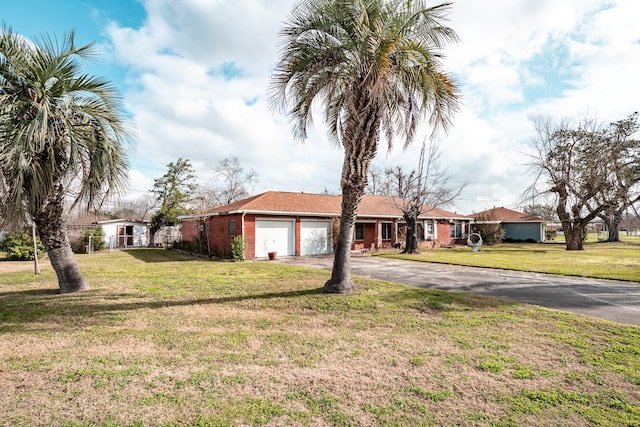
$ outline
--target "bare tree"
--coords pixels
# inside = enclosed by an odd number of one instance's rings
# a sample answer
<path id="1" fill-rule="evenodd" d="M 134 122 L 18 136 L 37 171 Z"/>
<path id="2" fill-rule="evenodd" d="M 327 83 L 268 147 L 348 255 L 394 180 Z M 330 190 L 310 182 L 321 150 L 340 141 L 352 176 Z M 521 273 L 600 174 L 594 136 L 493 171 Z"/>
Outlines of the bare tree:
<path id="1" fill-rule="evenodd" d="M 599 216 L 605 223 L 609 231 L 607 241 L 611 242 L 619 241 L 619 230 L 625 211 L 640 200 L 640 190 L 637 186 L 640 182 L 640 141 L 631 138 L 637 133 L 640 127 L 638 123 L 638 113 L 636 112 L 623 119 L 610 124 L 606 134 L 612 141 L 611 145 L 615 148 L 615 154 L 610 165 L 610 179 L 613 186 L 613 191 L 599 196 L 598 200 L 610 200 L 610 204 Z"/>
<path id="2" fill-rule="evenodd" d="M 619 176 L 616 172 L 618 164 L 633 164 L 628 162 L 619 162 L 628 152 L 622 148 L 619 137 L 614 133 L 615 127 L 601 127 L 593 118 L 586 118 L 574 123 L 566 119 L 557 123 L 549 119 L 538 118 L 535 122 L 536 134 L 533 141 L 536 152 L 531 167 L 536 177 L 532 186 L 535 191 L 554 195 L 556 210 L 565 235 L 567 250 L 582 250 L 584 242 L 584 231 L 588 223 L 597 217 L 613 209 L 619 204 L 624 192 Z M 640 178 L 640 174 L 635 174 L 635 183 Z M 627 171 L 626 166 L 619 169 Z M 623 179 L 631 178 L 630 174 Z"/>
<path id="3" fill-rule="evenodd" d="M 135 199 L 131 200 L 120 201 L 116 206 L 114 210 L 111 214 L 114 218 L 123 218 L 141 221 L 146 221 L 150 219 L 150 215 L 156 206 L 157 202 L 155 197 L 152 193 L 147 193 Z"/>
<path id="4" fill-rule="evenodd" d="M 385 170 L 386 175 L 390 178 L 390 192 L 397 207 L 402 210 L 406 226 L 406 242 L 403 253 L 418 253 L 417 219 L 422 213 L 426 213 L 435 208 L 444 207 L 452 203 L 465 187 L 466 183 L 457 186 L 452 184 L 446 170 L 441 168 L 440 161 L 441 154 L 436 143 L 431 140 L 428 146 L 424 140 L 421 149 L 417 168 L 407 173 L 400 166 Z"/>
<path id="5" fill-rule="evenodd" d="M 213 170 L 214 174 L 213 180 L 207 185 L 199 187 L 199 197 L 207 207 L 223 206 L 248 197 L 254 186 L 257 181 L 257 173 L 253 170 L 245 171 L 239 160 L 235 157 L 222 160 Z"/>
<path id="6" fill-rule="evenodd" d="M 382 169 L 374 165 L 371 165 L 368 172 L 367 179 L 367 183 L 365 189 L 365 194 L 378 195 L 385 195 L 384 190 L 384 184 L 385 180 Z"/>
<path id="7" fill-rule="evenodd" d="M 528 215 L 537 216 L 541 217 L 548 221 L 557 221 L 557 214 L 553 205 L 542 203 L 532 203 L 527 205 L 523 206 L 523 212 Z"/>

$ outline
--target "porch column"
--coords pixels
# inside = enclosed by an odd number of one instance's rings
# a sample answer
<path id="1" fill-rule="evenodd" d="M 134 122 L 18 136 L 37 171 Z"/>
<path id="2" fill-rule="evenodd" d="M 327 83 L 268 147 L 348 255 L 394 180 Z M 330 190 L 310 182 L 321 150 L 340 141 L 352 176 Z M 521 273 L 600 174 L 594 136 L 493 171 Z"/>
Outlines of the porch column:
<path id="1" fill-rule="evenodd" d="M 377 220 L 375 225 L 376 237 L 376 249 L 381 249 L 382 247 L 382 240 L 381 225 L 381 221 Z"/>

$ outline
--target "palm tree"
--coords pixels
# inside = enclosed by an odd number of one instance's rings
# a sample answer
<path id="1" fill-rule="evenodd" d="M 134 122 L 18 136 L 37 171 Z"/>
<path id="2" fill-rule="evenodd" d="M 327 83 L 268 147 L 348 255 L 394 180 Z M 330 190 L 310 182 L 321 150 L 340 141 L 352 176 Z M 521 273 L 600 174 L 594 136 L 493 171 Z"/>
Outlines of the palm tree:
<path id="1" fill-rule="evenodd" d="M 440 128 L 446 130 L 457 107 L 457 87 L 451 78 L 441 70 L 442 48 L 447 42 L 458 41 L 455 32 L 442 24 L 450 3 L 427 8 L 425 0 L 304 0 L 295 6 L 280 34 L 282 47 L 280 58 L 271 81 L 271 100 L 274 108 L 288 115 L 294 123 L 294 136 L 303 141 L 307 135 L 307 126 L 311 123 L 314 101 L 321 101 L 330 137 L 345 150 L 341 179 L 342 205 L 340 228 L 331 278 L 324 286 L 325 292 L 342 293 L 351 292 L 353 285 L 350 273 L 350 252 L 356 212 L 365 189 L 370 163 L 375 156 L 382 133 L 390 149 L 396 134 L 404 137 L 405 147 L 412 141 L 422 119 L 428 115 L 434 133 Z"/>
<path id="2" fill-rule="evenodd" d="M 74 33 L 70 32 L 61 42 L 45 35 L 31 43 L 5 26 L 1 28 L 0 37 L 0 217 L 16 222 L 34 222 L 58 279 L 60 293 L 66 293 L 87 289 L 88 285 L 79 270 L 63 226 L 65 202 L 69 200 L 87 207 L 98 206 L 106 196 L 124 187 L 129 162 L 124 150 L 127 134 L 121 101 L 116 90 L 108 81 L 82 73 L 81 61 L 94 59 L 95 49 L 93 43 L 78 48 L 74 42 Z"/>

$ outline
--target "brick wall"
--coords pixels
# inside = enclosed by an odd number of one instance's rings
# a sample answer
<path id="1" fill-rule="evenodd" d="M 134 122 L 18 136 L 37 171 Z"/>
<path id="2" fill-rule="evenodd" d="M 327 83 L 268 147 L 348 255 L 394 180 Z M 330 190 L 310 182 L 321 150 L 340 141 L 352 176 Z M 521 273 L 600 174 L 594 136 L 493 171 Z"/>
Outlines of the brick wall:
<path id="1" fill-rule="evenodd" d="M 190 219 L 185 219 L 181 221 L 182 229 L 182 240 L 186 242 L 192 242 L 196 240 L 199 235 L 200 220 L 196 218 Z"/>
<path id="2" fill-rule="evenodd" d="M 230 256 L 231 250 L 231 242 L 236 235 L 242 235 L 242 215 L 238 214 L 236 215 L 228 215 L 212 217 L 208 219 L 209 227 L 209 249 L 212 255 L 226 257 Z M 230 229 L 231 220 L 235 221 L 235 233 L 231 234 Z"/>

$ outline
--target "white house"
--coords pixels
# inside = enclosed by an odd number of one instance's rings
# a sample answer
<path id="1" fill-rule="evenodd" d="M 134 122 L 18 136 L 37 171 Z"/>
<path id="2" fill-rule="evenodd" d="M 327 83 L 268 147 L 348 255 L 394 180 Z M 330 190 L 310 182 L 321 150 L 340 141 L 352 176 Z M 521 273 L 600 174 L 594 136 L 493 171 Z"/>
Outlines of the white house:
<path id="1" fill-rule="evenodd" d="M 101 221 L 96 223 L 103 229 L 105 235 L 104 239 L 106 248 L 113 248 L 144 247 L 148 245 L 149 237 L 149 227 L 148 222 L 120 219 L 115 220 Z"/>

